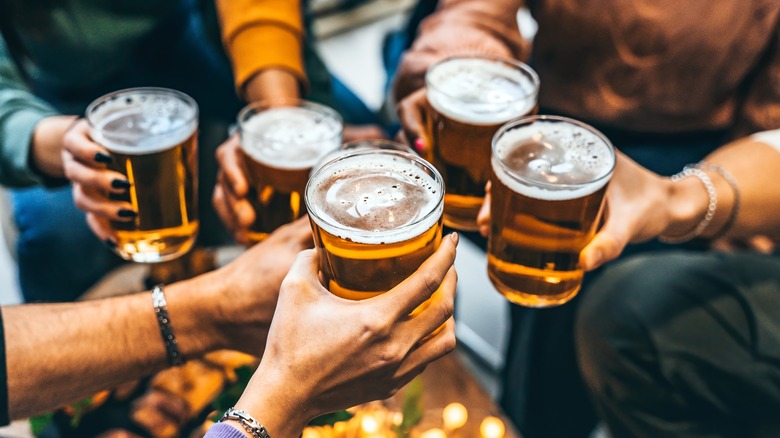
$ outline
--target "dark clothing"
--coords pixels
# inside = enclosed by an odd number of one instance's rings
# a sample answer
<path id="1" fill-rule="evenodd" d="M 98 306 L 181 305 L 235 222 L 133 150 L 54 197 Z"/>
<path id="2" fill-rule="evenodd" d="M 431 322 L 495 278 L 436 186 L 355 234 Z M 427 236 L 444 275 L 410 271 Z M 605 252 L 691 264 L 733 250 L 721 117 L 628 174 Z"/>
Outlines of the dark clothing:
<path id="1" fill-rule="evenodd" d="M 747 253 L 689 253 L 677 251 L 632 257 L 614 266 L 592 284 L 589 293 L 582 298 L 576 326 L 576 343 L 582 372 L 600 413 L 615 437 L 721 437 L 780 436 L 780 295 L 780 257 Z"/>
<path id="2" fill-rule="evenodd" d="M 0 307 L 0 427 L 10 423 L 9 413 L 7 373 L 7 369 L 5 343 L 5 339 L 4 328 L 2 318 L 2 310 Z"/>

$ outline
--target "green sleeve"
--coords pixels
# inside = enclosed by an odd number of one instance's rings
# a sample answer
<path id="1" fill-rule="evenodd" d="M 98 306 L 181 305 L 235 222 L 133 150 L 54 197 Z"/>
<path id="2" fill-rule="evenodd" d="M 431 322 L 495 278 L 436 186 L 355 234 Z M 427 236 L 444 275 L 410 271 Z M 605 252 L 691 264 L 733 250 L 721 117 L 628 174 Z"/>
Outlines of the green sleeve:
<path id="1" fill-rule="evenodd" d="M 42 176 L 31 168 L 29 160 L 31 143 L 35 127 L 41 119 L 58 114 L 52 106 L 35 96 L 26 85 L 5 47 L 4 41 L 0 40 L 0 185 L 21 187 L 44 183 Z"/>

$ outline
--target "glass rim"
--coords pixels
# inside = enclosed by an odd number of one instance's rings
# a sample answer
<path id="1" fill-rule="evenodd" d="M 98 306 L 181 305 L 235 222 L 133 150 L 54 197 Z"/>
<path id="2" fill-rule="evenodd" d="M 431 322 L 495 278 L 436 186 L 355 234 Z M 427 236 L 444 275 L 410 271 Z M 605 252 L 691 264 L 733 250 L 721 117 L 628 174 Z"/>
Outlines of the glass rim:
<path id="1" fill-rule="evenodd" d="M 97 122 L 93 119 L 94 112 L 101 106 L 110 101 L 130 94 L 161 95 L 165 95 L 176 98 L 186 104 L 190 105 L 194 110 L 192 116 L 185 119 L 184 125 L 169 130 L 155 135 L 167 135 L 180 130 L 185 130 L 182 128 L 189 128 L 189 125 L 197 120 L 199 116 L 199 108 L 197 102 L 190 96 L 178 90 L 162 87 L 135 87 L 122 89 L 105 94 L 92 101 L 87 107 L 85 111 L 85 117 L 90 128 L 93 129 L 99 129 L 96 125 Z"/>
<path id="2" fill-rule="evenodd" d="M 594 127 L 586 123 L 568 117 L 552 115 L 531 115 L 511 120 L 500 127 L 494 135 L 491 144 L 491 158 L 498 162 L 504 172 L 513 179 L 523 184 L 557 191 L 564 190 L 572 190 L 585 187 L 604 180 L 609 180 L 614 172 L 617 162 L 617 156 L 615 147 L 607 137 L 600 131 Z M 535 122 L 544 120 L 562 123 L 568 123 L 584 129 L 596 135 L 608 148 L 612 162 L 608 170 L 603 174 L 586 182 L 573 184 L 551 183 L 532 179 L 519 175 L 507 166 L 505 162 L 496 156 L 496 149 L 500 140 L 504 134 L 522 125 L 529 125 Z"/>
<path id="3" fill-rule="evenodd" d="M 319 224 L 327 224 L 327 228 L 352 234 L 378 236 L 389 236 L 402 233 L 408 229 L 414 228 L 438 212 L 440 219 L 443 212 L 443 207 L 445 191 L 445 187 L 443 178 L 439 171 L 428 161 L 416 154 L 398 150 L 385 150 L 363 149 L 341 155 L 327 162 L 311 174 L 307 182 L 304 194 L 304 200 L 309 217 Z M 434 180 L 438 185 L 437 198 L 431 209 L 423 215 L 412 222 L 393 229 L 380 231 L 362 230 L 343 226 L 321 217 L 311 207 L 309 192 L 313 181 L 340 162 L 369 154 L 389 155 L 404 158 L 422 167 L 432 175 Z"/>
<path id="4" fill-rule="evenodd" d="M 334 109 L 326 105 L 304 99 L 294 98 L 285 98 L 283 99 L 261 100 L 250 103 L 243 107 L 239 112 L 236 119 L 239 137 L 246 135 L 255 138 L 262 137 L 261 132 L 249 130 L 244 126 L 245 122 L 251 119 L 250 115 L 277 108 L 302 108 L 307 109 L 324 116 L 329 117 L 337 122 L 339 129 L 335 132 L 333 136 L 301 144 L 306 145 L 329 141 L 343 136 L 344 124 L 343 117 Z M 244 148 L 243 143 L 239 142 L 243 151 Z"/>
<path id="5" fill-rule="evenodd" d="M 511 101 L 507 102 L 495 103 L 495 105 L 510 105 L 527 100 L 530 96 L 538 97 L 540 86 L 540 79 L 537 72 L 526 63 L 510 58 L 493 55 L 475 53 L 473 54 L 467 54 L 450 56 L 440 60 L 432 64 L 426 69 L 425 78 L 425 85 L 426 89 L 432 89 L 449 99 L 457 100 L 462 102 L 464 100 L 445 92 L 431 82 L 430 78 L 431 72 L 440 66 L 449 62 L 457 60 L 466 60 L 470 59 L 500 62 L 512 67 L 524 74 L 530 77 L 534 86 L 533 90 Z M 426 91 L 426 97 L 429 92 Z"/>

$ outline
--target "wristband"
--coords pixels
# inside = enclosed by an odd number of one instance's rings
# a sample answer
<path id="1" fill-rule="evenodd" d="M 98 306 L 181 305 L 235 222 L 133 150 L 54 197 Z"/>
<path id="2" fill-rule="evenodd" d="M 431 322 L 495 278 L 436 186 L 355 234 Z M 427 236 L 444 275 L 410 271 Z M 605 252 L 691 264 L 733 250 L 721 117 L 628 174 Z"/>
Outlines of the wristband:
<path id="1" fill-rule="evenodd" d="M 162 339 L 164 343 L 167 355 L 168 361 L 171 366 L 179 366 L 183 365 L 185 361 L 178 348 L 178 343 L 173 331 L 167 309 L 167 304 L 164 293 L 162 283 L 153 287 L 152 296 L 153 303 Z"/>
<path id="2" fill-rule="evenodd" d="M 686 242 L 701 235 L 713 219 L 717 206 L 717 192 L 710 178 L 707 173 L 697 167 L 687 166 L 680 172 L 670 177 L 671 181 L 675 183 L 689 176 L 696 176 L 702 183 L 707 192 L 709 201 L 707 210 L 702 220 L 689 232 L 679 236 L 657 236 L 661 242 L 673 244 Z"/>

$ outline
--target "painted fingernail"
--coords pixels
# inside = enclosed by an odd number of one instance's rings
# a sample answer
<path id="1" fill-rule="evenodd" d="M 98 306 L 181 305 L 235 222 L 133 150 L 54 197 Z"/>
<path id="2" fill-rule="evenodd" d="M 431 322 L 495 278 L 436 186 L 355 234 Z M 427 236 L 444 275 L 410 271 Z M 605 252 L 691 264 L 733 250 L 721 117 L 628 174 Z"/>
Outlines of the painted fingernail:
<path id="1" fill-rule="evenodd" d="M 117 247 L 117 243 L 110 239 L 105 239 L 104 242 L 109 248 L 113 249 Z"/>
<path id="2" fill-rule="evenodd" d="M 425 145 L 424 141 L 420 138 L 417 138 L 414 143 L 414 145 L 415 149 L 419 152 L 421 152 L 425 150 Z"/>
<path id="3" fill-rule="evenodd" d="M 124 218 L 134 218 L 138 215 L 135 211 L 126 209 L 120 209 L 117 214 L 119 217 Z"/>
<path id="4" fill-rule="evenodd" d="M 129 181 L 121 179 L 114 179 L 111 183 L 112 188 L 119 189 L 129 189 L 132 185 Z"/>
<path id="5" fill-rule="evenodd" d="M 111 156 L 101 152 L 97 152 L 94 156 L 94 161 L 98 162 L 99 163 L 109 164 L 113 162 L 113 158 Z"/>

